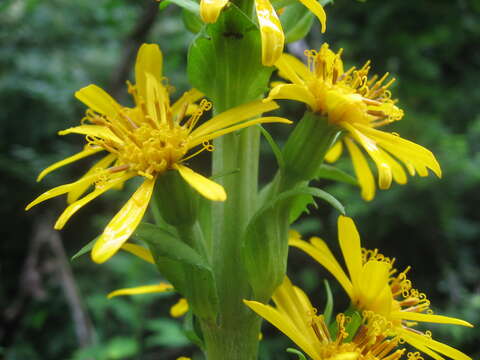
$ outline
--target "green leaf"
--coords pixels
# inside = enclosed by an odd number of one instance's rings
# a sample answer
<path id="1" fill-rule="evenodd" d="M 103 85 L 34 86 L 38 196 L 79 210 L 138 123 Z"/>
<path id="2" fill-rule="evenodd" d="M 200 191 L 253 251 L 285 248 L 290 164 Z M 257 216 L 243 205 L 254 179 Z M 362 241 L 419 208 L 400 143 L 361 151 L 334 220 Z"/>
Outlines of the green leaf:
<path id="1" fill-rule="evenodd" d="M 187 29 L 191 32 L 195 34 L 199 33 L 200 32 L 204 25 L 204 24 L 199 15 L 186 9 L 183 9 L 182 14 L 182 20 Z"/>
<path id="2" fill-rule="evenodd" d="M 317 179 L 327 179 L 341 182 L 356 186 L 359 186 L 357 179 L 351 175 L 335 167 L 330 165 L 322 164 L 317 174 Z"/>
<path id="3" fill-rule="evenodd" d="M 75 254 L 71 257 L 71 261 L 73 261 L 77 259 L 79 257 L 91 251 L 98 237 L 97 237 L 84 246 Z"/>
<path id="4" fill-rule="evenodd" d="M 215 318 L 217 311 L 218 300 L 213 273 L 205 259 L 189 246 L 181 241 L 171 233 L 155 225 L 146 223 L 141 223 L 135 232 L 135 236 L 147 243 L 153 255 L 157 267 L 162 274 L 172 283 L 176 290 L 186 298 L 194 313 L 201 318 Z"/>
<path id="5" fill-rule="evenodd" d="M 162 0 L 159 4 L 159 10 L 162 11 L 167 8 L 171 3 L 172 5 L 172 2 L 168 0 Z"/>
<path id="6" fill-rule="evenodd" d="M 264 126 L 258 125 L 263 135 L 269 144 L 272 150 L 277 161 L 277 163 L 280 169 L 284 169 L 285 163 L 282 152 L 281 150 L 267 130 L 262 127 Z"/>
<path id="7" fill-rule="evenodd" d="M 355 336 L 363 321 L 362 317 L 358 311 L 354 311 L 352 312 L 347 314 L 347 312 L 345 315 L 350 317 L 350 321 L 347 324 L 345 328 L 346 332 L 349 334 L 347 338 L 343 341 L 347 342 L 351 342 Z"/>
<path id="8" fill-rule="evenodd" d="M 285 10 L 280 17 L 282 25 L 285 35 L 285 42 L 288 43 L 294 42 L 305 37 L 313 24 L 314 18 L 314 14 L 305 6 L 298 2 L 293 4 L 286 7 Z"/>
<path id="9" fill-rule="evenodd" d="M 288 250 L 288 234 L 290 213 L 293 202 L 300 196 L 308 195 L 320 198 L 328 202 L 344 214 L 344 208 L 333 196 L 319 189 L 304 186 L 283 192 L 273 199 L 269 200 L 254 214 L 245 231 L 243 238 L 242 250 L 243 260 L 246 267 L 250 283 L 258 301 L 267 301 L 277 286 L 282 282 L 285 275 Z"/>
<path id="10" fill-rule="evenodd" d="M 289 217 L 289 223 L 291 224 L 297 220 L 304 212 L 308 214 L 309 213 L 308 206 L 311 205 L 317 207 L 317 205 L 312 195 L 308 194 L 304 194 L 306 195 L 301 195 L 296 198 L 292 203 Z"/>
<path id="11" fill-rule="evenodd" d="M 328 325 L 331 321 L 333 310 L 333 298 L 332 294 L 331 289 L 327 280 L 324 280 L 324 283 L 326 294 L 327 299 L 323 315 L 324 315 L 325 323 Z"/>
<path id="12" fill-rule="evenodd" d="M 171 3 L 175 4 L 180 7 L 196 14 L 199 14 L 199 4 L 196 2 L 192 0 L 167 0 Z"/>
<path id="13" fill-rule="evenodd" d="M 308 187 L 308 192 L 312 195 L 321 199 L 325 201 L 335 208 L 337 210 L 343 215 L 345 215 L 345 209 L 343 205 L 333 196 L 327 192 L 323 190 L 316 188 Z"/>
<path id="14" fill-rule="evenodd" d="M 223 11 L 216 23 L 205 26 L 190 45 L 188 57 L 188 76 L 193 86 L 207 95 L 213 102 L 217 109 L 226 109 L 236 105 L 244 103 L 249 100 L 257 98 L 267 90 L 266 85 L 274 67 L 264 67 L 261 63 L 261 41 L 259 29 L 256 24 L 237 7 L 232 3 Z"/>
<path id="15" fill-rule="evenodd" d="M 295 354 L 298 356 L 298 360 L 307 360 L 304 354 L 298 350 L 293 348 L 288 348 L 287 347 L 286 352 L 290 353 Z"/>
<path id="16" fill-rule="evenodd" d="M 204 348 L 204 344 L 202 331 L 200 326 L 196 318 L 190 310 L 185 316 L 183 330 L 187 338 L 193 343 L 202 349 Z"/>

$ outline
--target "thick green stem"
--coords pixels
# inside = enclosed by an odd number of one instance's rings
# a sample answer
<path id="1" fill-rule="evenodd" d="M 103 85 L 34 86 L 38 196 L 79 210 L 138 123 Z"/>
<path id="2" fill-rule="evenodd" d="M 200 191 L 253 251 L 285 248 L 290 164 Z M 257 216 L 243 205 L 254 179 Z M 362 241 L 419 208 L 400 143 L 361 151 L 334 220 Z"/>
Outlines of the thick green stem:
<path id="1" fill-rule="evenodd" d="M 257 358 L 261 319 L 251 313 L 235 326 L 226 326 L 209 323 L 202 324 L 202 329 L 208 360 L 248 360 Z"/>
<path id="2" fill-rule="evenodd" d="M 213 246 L 212 261 L 219 298 L 219 316 L 216 324 L 208 323 L 202 324 L 206 345 L 207 356 L 209 360 L 222 359 L 232 359 L 253 360 L 257 358 L 258 339 L 260 320 L 243 304 L 242 300 L 250 298 L 250 290 L 241 254 L 241 238 L 247 224 L 256 208 L 260 132 L 258 128 L 249 128 L 238 133 L 225 135 L 214 142 L 215 150 L 213 154 L 213 174 L 233 172 L 218 180 L 224 187 L 228 195 L 226 202 L 213 204 L 212 214 L 213 230 Z M 217 107 L 217 111 L 224 110 Z"/>

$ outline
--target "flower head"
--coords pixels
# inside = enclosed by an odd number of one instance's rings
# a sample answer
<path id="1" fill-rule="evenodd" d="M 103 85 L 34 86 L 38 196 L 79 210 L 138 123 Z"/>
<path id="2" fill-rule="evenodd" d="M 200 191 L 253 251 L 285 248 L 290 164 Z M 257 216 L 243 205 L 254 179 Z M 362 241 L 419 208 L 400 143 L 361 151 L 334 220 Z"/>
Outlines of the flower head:
<path id="1" fill-rule="evenodd" d="M 426 295 L 413 288 L 411 282 L 406 275 L 410 268 L 400 272 L 394 268 L 395 259 L 386 258 L 376 250 L 366 250 L 361 248 L 360 238 L 352 219 L 340 215 L 338 220 L 339 242 L 348 271 L 349 277 L 344 271 L 333 255 L 324 241 L 315 237 L 308 242 L 301 240 L 297 233 L 292 235 L 289 241 L 290 246 L 297 247 L 311 256 L 333 274 L 349 296 L 354 307 L 362 312 L 365 324 L 371 328 L 373 332 L 387 336 L 397 336 L 433 358 L 438 360 L 442 359 L 441 354 L 457 360 L 467 360 L 472 358 L 455 349 L 432 339 L 430 332 L 422 333 L 415 328 L 418 322 L 427 322 L 462 325 L 471 327 L 472 325 L 463 320 L 445 316 L 433 314 Z"/>
<path id="2" fill-rule="evenodd" d="M 216 201 L 225 201 L 226 194 L 222 186 L 197 173 L 185 165 L 185 162 L 204 150 L 213 151 L 213 146 L 208 142 L 224 134 L 256 124 L 267 122 L 289 122 L 284 119 L 272 117 L 248 119 L 278 107 L 274 102 L 263 104 L 259 100 L 228 110 L 197 126 L 203 112 L 210 109 L 211 104 L 205 100 L 195 104 L 203 95 L 195 89 L 186 92 L 175 104 L 170 104 L 169 89 L 162 75 L 162 54 L 158 46 L 153 44 L 143 44 L 138 52 L 135 69 L 136 84 L 127 86 L 135 104 L 134 108 L 121 106 L 103 90 L 94 84 L 78 90 L 75 96 L 89 108 L 80 126 L 61 131 L 60 135 L 74 133 L 84 135 L 87 143 L 83 151 L 56 163 L 41 172 L 39 180 L 55 169 L 104 150 L 108 154 L 100 160 L 79 180 L 50 190 L 41 195 L 27 206 L 27 210 L 38 203 L 59 195 L 68 194 L 69 205 L 56 222 L 55 229 L 61 229 L 72 215 L 89 202 L 110 189 L 121 187 L 126 180 L 139 176 L 145 180 L 106 227 L 102 235 L 98 238 L 92 251 L 92 259 L 97 262 L 105 262 L 126 242 L 140 222 L 147 208 L 152 195 L 156 179 L 168 170 L 176 170 L 186 182 L 206 198 Z M 85 196 L 81 196 L 93 185 L 94 189 Z M 193 154 L 188 152 L 199 147 Z"/>
<path id="3" fill-rule="evenodd" d="M 275 9 L 270 0 L 255 0 L 255 7 L 261 35 L 262 45 L 262 63 L 266 66 L 273 66 L 283 52 L 285 37 L 280 20 Z M 205 23 L 216 23 L 222 9 L 228 4 L 228 0 L 200 0 L 200 16 Z M 298 0 L 305 6 L 318 18 L 322 26 L 322 32 L 326 31 L 326 15 L 324 10 L 317 0 Z"/>
<path id="4" fill-rule="evenodd" d="M 244 300 L 245 304 L 262 317 L 271 323 L 291 339 L 298 346 L 314 360 L 396 360 L 400 359 L 405 350 L 395 350 L 399 342 L 398 338 L 388 340 L 380 336 L 371 336 L 364 326 L 360 327 L 351 341 L 346 340 L 349 336 L 346 330 L 347 319 L 344 314 L 338 314 L 336 320 L 337 334 L 333 337 L 322 315 L 317 315 L 315 309 L 305 293 L 297 287 L 293 286 L 289 279 L 285 277 L 284 281 L 276 290 L 272 298 L 276 306 L 274 307 L 257 302 Z"/>
<path id="5" fill-rule="evenodd" d="M 374 76 L 369 79 L 370 61 L 359 69 L 353 67 L 345 72 L 341 57 L 342 49 L 337 54 L 330 50 L 328 44 L 323 44 L 319 51 L 307 51 L 308 67 L 291 55 L 283 54 L 276 64 L 280 75 L 290 81 L 290 84 L 281 83 L 274 86 L 269 95 L 269 99 L 288 99 L 304 102 L 314 112 L 325 116 L 328 122 L 343 129 L 344 133 L 327 155 L 327 161 L 333 162 L 340 156 L 343 142 L 350 153 L 355 171 L 365 200 L 373 199 L 375 192 L 375 183 L 372 173 L 363 153 L 358 145 L 364 149 L 373 160 L 378 170 L 378 185 L 382 190 L 390 187 L 392 180 L 400 184 L 404 184 L 408 181 L 402 162 L 410 175 L 428 176 L 428 169 L 432 170 L 437 176 L 441 177 L 441 169 L 433 154 L 425 148 L 394 134 L 377 129 L 382 126 L 401 119 L 404 113 L 391 97 L 390 87 L 395 79 L 388 79 L 388 73 L 381 77 Z"/>

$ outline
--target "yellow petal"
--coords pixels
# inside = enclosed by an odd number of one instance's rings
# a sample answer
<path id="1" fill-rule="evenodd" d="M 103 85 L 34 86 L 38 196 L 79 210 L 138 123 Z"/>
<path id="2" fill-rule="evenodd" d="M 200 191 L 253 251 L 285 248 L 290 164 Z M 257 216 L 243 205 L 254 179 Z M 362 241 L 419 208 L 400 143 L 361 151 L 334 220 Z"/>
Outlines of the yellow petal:
<path id="1" fill-rule="evenodd" d="M 449 346 L 424 335 L 417 334 L 406 330 L 401 332 L 401 336 L 404 340 L 420 350 L 426 352 L 424 348 L 430 349 L 437 352 L 441 354 L 449 357 L 454 360 L 471 360 L 473 359 L 460 351 Z M 436 359 L 444 359 L 438 356 L 434 357 L 431 353 L 427 353 Z"/>
<path id="2" fill-rule="evenodd" d="M 288 277 L 285 278 L 281 285 L 277 287 L 272 297 L 278 311 L 290 321 L 304 336 L 308 336 L 312 330 L 309 324 L 310 320 L 308 317 L 309 312 L 313 311 L 313 307 L 308 307 L 308 302 L 303 301 L 297 296 L 298 294 Z"/>
<path id="3" fill-rule="evenodd" d="M 215 116 L 195 129 L 190 135 L 191 139 L 207 135 L 217 131 L 237 124 L 246 120 L 257 116 L 265 112 L 277 109 L 279 106 L 274 102 L 264 102 L 261 100 L 257 100 L 236 107 L 228 110 L 220 114 Z"/>
<path id="4" fill-rule="evenodd" d="M 202 143 L 216 138 L 223 135 L 251 126 L 258 124 L 267 123 L 281 123 L 290 124 L 293 122 L 285 118 L 277 117 L 262 117 L 259 118 L 243 122 L 237 125 L 226 128 L 209 134 L 204 136 L 198 137 L 189 141 L 188 148 L 192 148 Z"/>
<path id="5" fill-rule="evenodd" d="M 282 27 L 279 19 L 274 9 L 269 0 L 255 0 L 255 6 L 261 34 L 262 46 L 262 63 L 266 66 L 273 66 L 282 54 L 283 52 L 284 43 L 285 39 Z"/>
<path id="6" fill-rule="evenodd" d="M 187 300 L 184 298 L 180 298 L 179 301 L 170 308 L 170 315 L 175 318 L 176 318 L 183 316 L 189 310 L 189 306 Z"/>
<path id="7" fill-rule="evenodd" d="M 246 305 L 259 315 L 265 319 L 281 331 L 287 336 L 314 360 L 321 360 L 320 356 L 312 343 L 311 345 L 308 340 L 289 320 L 289 318 L 282 314 L 273 307 L 254 301 L 243 300 Z"/>
<path id="8" fill-rule="evenodd" d="M 41 181 L 46 175 L 55 170 L 71 163 L 94 154 L 104 149 L 98 147 L 94 148 L 86 146 L 84 150 L 74 155 L 57 162 L 53 164 L 41 171 L 37 178 L 37 181 Z"/>
<path id="9" fill-rule="evenodd" d="M 65 135 L 73 133 L 96 137 L 107 140 L 107 139 L 115 142 L 119 144 L 123 144 L 123 141 L 114 134 L 111 130 L 104 126 L 98 125 L 80 125 L 82 126 L 72 127 L 58 132 L 59 135 Z"/>
<path id="10" fill-rule="evenodd" d="M 114 187 L 119 183 L 123 183 L 137 174 L 133 173 L 129 173 L 127 174 L 122 174 L 121 176 L 117 176 L 108 181 L 100 187 L 97 188 L 93 191 L 81 199 L 75 202 L 68 206 L 60 216 L 53 227 L 57 230 L 61 230 L 69 219 L 79 210 L 84 206 L 97 197 Z M 77 191 L 77 189 L 74 190 Z"/>
<path id="11" fill-rule="evenodd" d="M 200 16 L 202 20 L 206 23 L 215 23 L 219 16 L 221 11 L 225 6 L 228 2 L 228 0 L 200 0 Z"/>
<path id="12" fill-rule="evenodd" d="M 227 197 L 227 194 L 222 186 L 195 172 L 189 168 L 185 166 L 179 164 L 175 164 L 174 168 L 178 170 L 183 179 L 191 186 L 203 196 L 208 199 L 214 201 L 225 201 Z"/>
<path id="13" fill-rule="evenodd" d="M 289 239 L 289 245 L 298 248 L 303 251 L 309 255 L 328 270 L 338 281 L 347 293 L 351 299 L 353 295 L 353 290 L 351 281 L 349 279 L 326 245 L 327 244 L 321 245 L 321 241 L 316 241 L 314 246 L 302 240 Z"/>
<path id="14" fill-rule="evenodd" d="M 153 293 L 170 292 L 174 290 L 173 285 L 166 283 L 161 283 L 154 285 L 148 285 L 130 288 L 127 288 L 116 290 L 108 294 L 107 297 L 110 299 L 116 296 L 127 295 L 135 295 L 140 294 Z"/>
<path id="15" fill-rule="evenodd" d="M 378 180 L 380 189 L 388 189 L 391 184 L 393 175 L 391 165 L 391 160 L 385 156 L 385 152 L 380 149 L 373 140 L 366 136 L 350 124 L 346 122 L 342 122 L 340 125 L 349 131 L 352 136 L 367 152 L 376 164 L 378 171 L 379 178 Z"/>
<path id="16" fill-rule="evenodd" d="M 146 83 L 146 103 L 147 111 L 150 116 L 157 124 L 162 123 L 167 123 L 167 109 L 169 106 L 169 95 L 167 90 L 163 84 L 156 79 L 153 75 L 149 73 L 145 73 Z"/>
<path id="17" fill-rule="evenodd" d="M 355 287 L 355 294 L 362 310 L 370 310 L 385 316 L 389 314 L 391 309 L 392 299 L 393 298 L 389 284 L 389 274 L 391 267 L 390 263 L 379 261 L 368 261 L 360 270 L 358 277 L 358 286 Z"/>
<path id="18" fill-rule="evenodd" d="M 279 71 L 279 75 L 295 84 L 300 85 L 304 85 L 306 79 L 307 81 L 315 77 L 310 71 L 306 65 L 294 56 L 284 53 L 282 55 L 275 64 Z"/>
<path id="19" fill-rule="evenodd" d="M 94 164 L 82 177 L 87 177 L 107 168 L 116 158 L 116 154 L 109 154 Z M 86 183 L 82 186 L 77 186 L 74 191 L 69 192 L 67 196 L 67 203 L 71 204 L 80 198 L 88 188 L 89 188 L 90 184 Z M 118 188 L 118 183 L 117 186 Z"/>
<path id="20" fill-rule="evenodd" d="M 312 109 L 316 109 L 316 102 L 315 98 L 306 86 L 302 85 L 292 84 L 280 84 L 282 85 L 275 86 L 270 92 L 267 99 L 269 100 L 278 99 L 287 99 L 302 102 L 308 105 Z"/>
<path id="21" fill-rule="evenodd" d="M 369 201 L 373 199 L 375 195 L 375 182 L 374 178 L 367 161 L 362 153 L 356 144 L 348 138 L 346 136 L 344 140 L 351 157 L 355 173 L 357 177 L 359 184 L 361 188 L 361 195 L 364 200 Z"/>
<path id="22" fill-rule="evenodd" d="M 183 111 L 183 107 L 187 104 L 188 104 L 190 108 L 190 105 L 204 96 L 204 94 L 194 88 L 192 88 L 184 93 L 172 106 L 171 108 L 172 114 L 174 118 L 177 116 L 180 111 Z M 187 107 L 187 109 L 186 114 L 190 113 L 189 112 Z M 177 119 L 177 122 L 180 122 L 181 119 Z"/>
<path id="23" fill-rule="evenodd" d="M 326 14 L 323 8 L 319 3 L 317 0 L 299 0 L 302 4 L 310 10 L 319 20 L 321 24 L 321 30 L 323 34 L 326 30 Z"/>
<path id="24" fill-rule="evenodd" d="M 98 113 L 106 115 L 113 118 L 118 114 L 118 111 L 121 107 L 111 96 L 98 86 L 91 84 L 79 90 L 75 93 L 75 97 L 81 101 L 90 108 Z"/>
<path id="25" fill-rule="evenodd" d="M 49 190 L 42 194 L 26 206 L 25 210 L 28 210 L 39 203 L 54 197 L 73 191 L 78 187 L 83 186 L 86 184 L 91 184 L 97 180 L 100 174 L 94 174 L 90 176 L 82 178 L 79 180 L 72 183 L 62 185 Z"/>
<path id="26" fill-rule="evenodd" d="M 162 77 L 163 57 L 160 49 L 157 44 L 148 44 L 144 43 L 138 51 L 135 66 L 135 78 L 137 89 L 139 94 L 145 101 L 147 97 L 146 92 L 146 72 L 152 75 L 160 84 Z"/>
<path id="27" fill-rule="evenodd" d="M 362 258 L 360 237 L 352 219 L 344 216 L 340 215 L 338 219 L 338 235 L 340 247 L 352 281 L 354 288 L 358 286 L 359 277 L 362 270 Z"/>
<path id="28" fill-rule="evenodd" d="M 109 223 L 100 237 L 96 241 L 91 253 L 93 261 L 99 263 L 103 263 L 116 253 L 119 248 L 125 243 L 134 231 L 142 219 L 147 208 L 154 188 L 155 180 L 150 180 L 146 179 L 122 208 Z"/>
<path id="29" fill-rule="evenodd" d="M 155 263 L 153 257 L 152 253 L 147 249 L 145 247 L 130 243 L 126 242 L 120 248 L 140 258 L 145 261 L 150 263 L 153 264 Z"/>
<path id="30" fill-rule="evenodd" d="M 330 148 L 325 156 L 325 160 L 330 163 L 332 163 L 336 162 L 341 155 L 343 151 L 343 147 L 341 139 L 340 141 L 336 141 L 334 145 Z"/>
<path id="31" fill-rule="evenodd" d="M 427 176 L 428 174 L 427 168 L 431 169 L 439 178 L 442 175 L 441 168 L 432 152 L 425 148 L 415 143 L 402 138 L 400 136 L 388 133 L 359 124 L 357 127 L 376 140 L 377 143 L 403 162 L 408 166 L 411 165 L 417 170 L 420 176 Z"/>
<path id="32" fill-rule="evenodd" d="M 468 327 L 473 327 L 473 325 L 468 322 L 461 319 L 446 316 L 430 314 L 420 313 L 405 311 L 397 311 L 391 313 L 391 317 L 395 319 L 402 319 L 421 322 L 427 322 L 436 323 L 449 324 L 460 325 Z"/>

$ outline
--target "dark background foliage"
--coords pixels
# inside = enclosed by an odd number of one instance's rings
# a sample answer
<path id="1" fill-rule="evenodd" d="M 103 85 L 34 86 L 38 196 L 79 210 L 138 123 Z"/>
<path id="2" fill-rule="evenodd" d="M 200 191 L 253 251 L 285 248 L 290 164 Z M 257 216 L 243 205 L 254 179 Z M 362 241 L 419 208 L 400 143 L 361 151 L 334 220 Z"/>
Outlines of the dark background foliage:
<path id="1" fill-rule="evenodd" d="M 39 170 L 81 149 L 80 137 L 56 137 L 58 130 L 77 124 L 85 108 L 73 97 L 74 90 L 94 82 L 126 102 L 124 82 L 128 77 L 138 45 L 146 41 L 159 43 L 166 57 L 165 72 L 179 94 L 189 86 L 185 74 L 187 46 L 193 36 L 184 30 L 179 9 L 171 5 L 159 13 L 155 3 L 148 1 L 105 0 L 87 1 L 49 0 L 4 0 L 0 5 L 0 152 L 2 236 L 0 266 L 0 357 L 11 359 L 174 359 L 182 354 L 191 355 L 196 352 L 182 333 L 181 322 L 168 317 L 168 309 L 177 299 L 173 296 L 148 295 L 107 300 L 105 295 L 113 289 L 159 282 L 154 269 L 123 253 L 103 265 L 95 265 L 86 256 L 71 262 L 70 257 L 98 234 L 126 198 L 128 191 L 113 193 L 94 202 L 77 214 L 62 232 L 51 231 L 55 216 L 65 207 L 63 199 L 56 199 L 25 214 L 23 208 L 31 199 L 49 188 L 76 179 L 86 168 L 86 164 L 76 164 L 50 175 L 41 183 L 34 182 Z M 476 0 L 428 0 L 420 2 L 370 0 L 364 3 L 347 0 L 339 0 L 328 6 L 328 32 L 321 36 L 317 23 L 306 41 L 289 47 L 292 51 L 307 47 L 316 48 L 326 40 L 335 51 L 343 46 L 346 65 L 359 65 L 371 58 L 376 73 L 391 72 L 398 80 L 393 90 L 406 112 L 404 120 L 391 126 L 392 130 L 433 150 L 442 166 L 443 179 L 413 177 L 406 186 L 394 185 L 389 191 L 380 191 L 372 202 L 366 203 L 360 198 L 358 188 L 327 182 L 320 183 L 345 204 L 349 215 L 355 218 L 364 243 L 370 248 L 379 247 L 385 255 L 397 257 L 397 267 L 413 266 L 410 276 L 415 286 L 427 293 L 435 311 L 478 323 L 480 316 L 479 249 L 476 245 L 480 234 L 478 210 L 480 177 L 479 141 L 480 137 L 480 90 L 478 86 L 480 61 L 480 3 Z M 321 310 L 325 301 L 322 278 L 331 278 L 302 253 L 291 251 L 289 273 L 310 295 Z M 336 213 L 325 204 L 320 203 L 294 225 L 305 234 L 322 236 L 336 251 Z M 478 330 L 440 325 L 432 326 L 435 337 L 461 349 L 474 358 L 479 357 Z M 291 344 L 266 324 L 260 359 L 292 359 L 283 350 Z M 265 143 L 262 179 L 268 179 L 274 171 L 275 163 Z M 286 108 L 293 120 L 301 115 L 302 107 L 288 103 Z M 335 306 L 340 310 L 347 304 L 344 295 L 339 291 Z M 344 159 L 339 166 L 351 172 L 351 165 Z M 269 127 L 281 140 L 286 134 Z"/>

